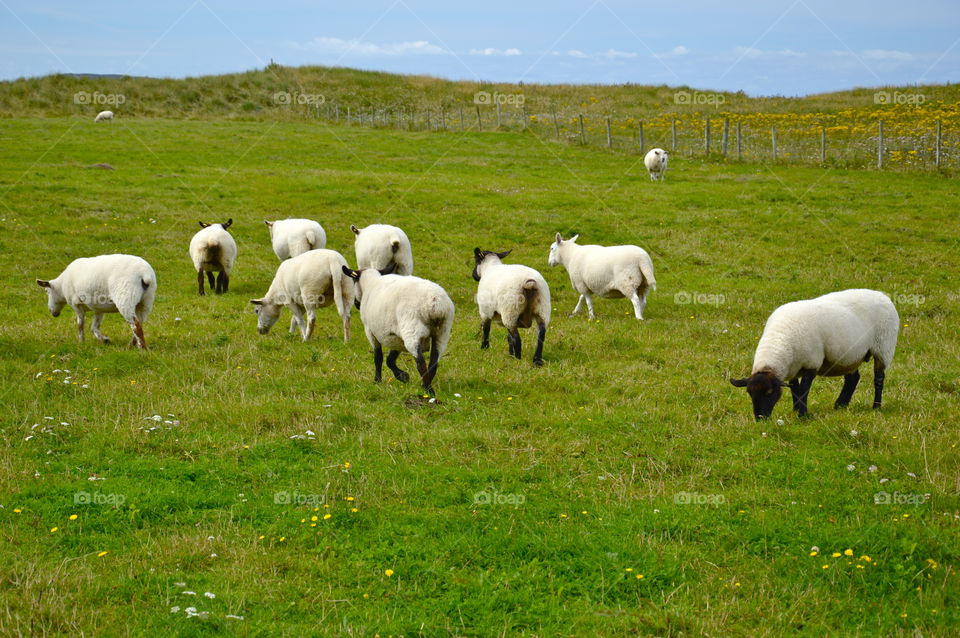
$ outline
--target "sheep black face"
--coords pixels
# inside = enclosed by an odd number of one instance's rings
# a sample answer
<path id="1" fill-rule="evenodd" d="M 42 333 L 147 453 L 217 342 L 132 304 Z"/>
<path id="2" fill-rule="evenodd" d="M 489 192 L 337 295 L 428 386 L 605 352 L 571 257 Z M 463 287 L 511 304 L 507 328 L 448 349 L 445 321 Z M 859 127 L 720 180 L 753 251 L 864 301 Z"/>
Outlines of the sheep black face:
<path id="1" fill-rule="evenodd" d="M 508 256 L 512 251 L 512 249 L 503 252 L 499 252 L 482 250 L 477 246 L 474 251 L 475 265 L 472 274 L 473 279 L 478 282 L 480 281 L 479 267 L 487 256 L 492 254 L 497 256 L 501 260 Z"/>
<path id="2" fill-rule="evenodd" d="M 769 371 L 760 371 L 747 378 L 737 379 L 730 378 L 730 383 L 736 387 L 745 387 L 752 400 L 755 419 L 759 421 L 770 416 L 775 406 L 781 397 L 785 384 Z"/>

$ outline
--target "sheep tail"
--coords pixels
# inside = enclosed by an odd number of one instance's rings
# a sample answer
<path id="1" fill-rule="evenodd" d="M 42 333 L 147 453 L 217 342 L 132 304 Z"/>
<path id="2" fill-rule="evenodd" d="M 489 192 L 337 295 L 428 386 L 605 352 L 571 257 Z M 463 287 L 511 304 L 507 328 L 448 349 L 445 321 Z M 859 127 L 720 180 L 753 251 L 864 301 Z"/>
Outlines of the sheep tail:
<path id="1" fill-rule="evenodd" d="M 643 260 L 640 265 L 640 270 L 648 285 L 652 290 L 656 290 L 656 281 L 653 270 L 652 264 L 647 260 Z"/>
<path id="2" fill-rule="evenodd" d="M 305 233 L 305 236 L 309 249 L 312 250 L 316 248 L 318 243 L 317 240 L 316 235 L 314 231 L 310 230 Z"/>
<path id="3" fill-rule="evenodd" d="M 148 290 L 153 284 L 152 278 L 148 277 L 141 277 L 141 284 L 144 291 Z"/>
<path id="4" fill-rule="evenodd" d="M 397 253 L 400 247 L 400 242 L 398 238 L 394 237 L 391 241 L 391 249 L 393 253 Z"/>

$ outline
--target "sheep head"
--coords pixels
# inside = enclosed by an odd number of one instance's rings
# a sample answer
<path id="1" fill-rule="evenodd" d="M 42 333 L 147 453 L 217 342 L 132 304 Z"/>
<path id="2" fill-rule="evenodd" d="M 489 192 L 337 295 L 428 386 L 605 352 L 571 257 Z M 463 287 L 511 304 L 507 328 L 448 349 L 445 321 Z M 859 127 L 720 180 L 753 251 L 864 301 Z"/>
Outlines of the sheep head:
<path id="1" fill-rule="evenodd" d="M 775 406 L 781 397 L 785 383 L 776 377 L 772 371 L 764 370 L 753 374 L 749 377 L 740 379 L 730 379 L 730 383 L 736 387 L 745 387 L 752 400 L 755 419 L 759 421 L 770 416 Z"/>

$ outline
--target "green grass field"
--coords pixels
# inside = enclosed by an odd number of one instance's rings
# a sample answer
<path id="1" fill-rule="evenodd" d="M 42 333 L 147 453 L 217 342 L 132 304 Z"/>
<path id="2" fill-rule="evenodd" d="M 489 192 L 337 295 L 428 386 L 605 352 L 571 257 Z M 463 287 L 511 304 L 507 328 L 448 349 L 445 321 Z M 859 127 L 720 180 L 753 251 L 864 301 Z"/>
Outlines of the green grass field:
<path id="1" fill-rule="evenodd" d="M 938 175 L 711 163 L 674 158 L 665 183 L 650 183 L 639 157 L 550 143 L 522 134 L 436 134 L 328 127 L 322 123 L 124 120 L 97 126 L 86 118 L 0 119 L 0 286 L 3 419 L 0 423 L 0 633 L 7 635 L 711 635 L 951 635 L 960 624 L 960 476 L 957 222 L 958 182 Z M 453 338 L 436 380 L 437 404 L 421 402 L 415 384 L 373 383 L 373 360 L 356 312 L 352 340 L 344 345 L 333 308 L 320 312 L 316 338 L 305 344 L 286 332 L 286 313 L 268 336 L 259 336 L 249 300 L 265 293 L 277 265 L 262 219 L 313 217 L 325 226 L 331 247 L 354 262 L 350 224 L 396 223 L 412 237 L 417 274 L 442 284 L 458 306 Z M 818 378 L 811 393 L 811 419 L 798 420 L 783 399 L 769 422 L 754 423 L 747 394 L 727 382 L 748 372 L 764 320 L 779 303 L 850 287 L 883 289 L 897 301 L 903 325 L 881 412 L 870 410 L 872 369 L 846 412 L 832 411 L 840 380 Z M 146 329 L 148 352 L 126 349 L 129 329 L 113 314 L 103 324 L 114 345 L 76 341 L 72 312 L 53 320 L 34 278 L 53 278 L 74 258 L 112 252 L 140 254 L 158 271 L 159 294 Z M 526 333 L 524 361 L 509 359 L 503 328 L 494 327 L 492 349 L 481 352 L 471 269 L 473 247 L 514 251 L 509 261 L 541 269 L 551 286 L 555 309 L 541 370 L 530 365 L 533 331 Z M 567 317 L 577 299 L 565 272 L 545 264 L 556 231 L 589 243 L 642 245 L 653 256 L 659 284 L 640 323 L 625 300 L 597 300 L 598 321 Z M 198 298 L 187 246 L 198 222 L 230 218 L 240 251 L 229 294 Z M 875 504 L 879 491 L 896 503 Z M 87 168 L 104 161 L 117 170 Z"/>

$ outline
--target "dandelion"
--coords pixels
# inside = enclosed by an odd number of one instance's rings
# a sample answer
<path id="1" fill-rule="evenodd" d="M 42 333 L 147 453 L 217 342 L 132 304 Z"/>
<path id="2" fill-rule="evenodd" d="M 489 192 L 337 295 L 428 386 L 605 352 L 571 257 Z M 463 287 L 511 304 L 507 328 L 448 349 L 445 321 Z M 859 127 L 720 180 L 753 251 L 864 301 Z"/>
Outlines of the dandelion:
<path id="1" fill-rule="evenodd" d="M 633 568 L 626 568 L 625 571 L 628 572 L 632 572 L 633 570 Z"/>
<path id="2" fill-rule="evenodd" d="M 108 551 L 100 551 L 97 555 L 98 558 L 101 558 L 107 555 Z"/>
<path id="3" fill-rule="evenodd" d="M 318 520 L 318 516 L 314 515 L 312 515 L 310 520 L 313 522 L 315 522 Z"/>
<path id="4" fill-rule="evenodd" d="M 331 518 L 332 516 L 332 515 L 328 513 L 323 516 L 323 520 L 327 520 Z"/>
<path id="5" fill-rule="evenodd" d="M 831 556 L 835 558 L 840 557 L 842 554 L 839 552 L 833 552 Z"/>
<path id="6" fill-rule="evenodd" d="M 809 554 L 810 557 L 814 557 L 818 555 L 819 552 L 815 551 L 811 551 Z"/>
<path id="7" fill-rule="evenodd" d="M 353 513 L 355 513 L 359 511 L 358 508 L 354 507 L 353 509 L 352 507 L 350 511 Z"/>
<path id="8" fill-rule="evenodd" d="M 355 500 L 355 498 L 351 496 L 347 496 L 345 500 L 349 502 L 351 502 Z"/>
<path id="9" fill-rule="evenodd" d="M 384 572 L 384 573 L 387 577 L 391 577 L 394 573 L 394 570 L 390 569 L 386 569 Z"/>
<path id="10" fill-rule="evenodd" d="M 831 566 L 828 564 L 823 564 L 822 567 L 822 569 L 827 569 Z"/>
<path id="11" fill-rule="evenodd" d="M 13 512 L 16 513 L 22 513 L 22 510 L 19 508 L 14 508 Z"/>
<path id="12" fill-rule="evenodd" d="M 50 529 L 50 533 L 54 533 L 58 531 L 59 528 L 55 526 Z"/>
<path id="13" fill-rule="evenodd" d="M 854 554 L 853 550 L 848 548 L 843 552 L 845 556 L 853 556 Z"/>
<path id="14" fill-rule="evenodd" d="M 637 574 L 636 577 L 636 579 L 641 580 L 645 578 L 644 574 Z"/>
<path id="15" fill-rule="evenodd" d="M 870 562 L 872 562 L 872 558 L 870 556 L 866 555 L 862 555 L 859 559 L 869 563 Z"/>

